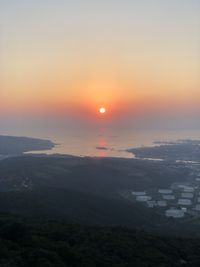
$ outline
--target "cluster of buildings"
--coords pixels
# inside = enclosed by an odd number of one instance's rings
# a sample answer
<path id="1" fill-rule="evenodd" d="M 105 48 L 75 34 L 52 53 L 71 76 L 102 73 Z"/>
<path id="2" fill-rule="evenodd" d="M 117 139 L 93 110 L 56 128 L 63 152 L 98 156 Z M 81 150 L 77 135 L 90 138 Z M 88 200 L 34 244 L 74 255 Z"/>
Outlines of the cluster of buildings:
<path id="1" fill-rule="evenodd" d="M 200 175 L 195 181 L 182 183 L 173 183 L 170 188 L 162 189 L 157 189 L 153 191 L 149 192 L 145 191 L 135 191 L 131 192 L 132 197 L 138 202 L 145 204 L 148 208 L 156 208 L 164 212 L 166 217 L 181 218 L 187 215 L 194 215 L 200 216 Z"/>

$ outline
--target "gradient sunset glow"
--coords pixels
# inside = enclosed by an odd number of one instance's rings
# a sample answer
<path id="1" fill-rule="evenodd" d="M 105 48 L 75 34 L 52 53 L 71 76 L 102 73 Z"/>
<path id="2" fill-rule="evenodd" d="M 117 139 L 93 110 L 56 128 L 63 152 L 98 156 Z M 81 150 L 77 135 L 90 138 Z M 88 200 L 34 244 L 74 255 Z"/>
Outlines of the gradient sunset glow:
<path id="1" fill-rule="evenodd" d="M 85 116 L 85 118 L 96 118 L 96 111 L 103 105 L 110 109 L 107 117 L 130 116 L 140 113 L 147 113 L 151 110 L 156 109 L 167 111 L 173 109 L 197 109 L 200 104 L 200 81 L 199 77 L 200 63 L 200 37 L 199 33 L 200 23 L 199 15 L 200 11 L 200 2 L 196 0 L 151 1 L 147 0 L 135 1 L 114 1 L 110 0 L 94 1 L 49 1 L 45 0 L 15 1 L 11 0 L 0 2 L 1 32 L 2 42 L 0 48 L 0 114 L 14 114 L 18 112 L 34 114 L 57 114 L 69 116 Z"/>

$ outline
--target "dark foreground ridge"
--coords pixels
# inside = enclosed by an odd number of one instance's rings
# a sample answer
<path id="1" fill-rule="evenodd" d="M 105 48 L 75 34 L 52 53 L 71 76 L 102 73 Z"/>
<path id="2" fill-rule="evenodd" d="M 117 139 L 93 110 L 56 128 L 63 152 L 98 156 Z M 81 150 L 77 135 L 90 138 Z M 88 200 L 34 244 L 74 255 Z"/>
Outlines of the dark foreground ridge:
<path id="1" fill-rule="evenodd" d="M 184 163 L 144 161 L 142 160 L 110 158 L 86 158 L 55 156 L 23 156 L 10 158 L 0 161 L 0 212 L 6 212 L 18 215 L 27 216 L 70 219 L 77 222 L 89 224 L 104 225 L 123 225 L 131 227 L 143 228 L 147 230 L 151 230 L 162 233 L 177 234 L 191 236 L 194 234 L 200 236 L 199 229 L 200 218 L 198 210 L 196 214 L 188 214 L 182 219 L 175 220 L 166 217 L 162 207 L 149 208 L 143 203 L 137 202 L 130 192 L 135 191 L 145 191 L 154 198 L 159 197 L 157 192 L 159 188 L 168 188 L 174 181 L 182 183 L 196 181 L 196 176 L 199 170 L 194 171 Z M 171 207 L 170 202 L 165 209 Z"/>
<path id="2" fill-rule="evenodd" d="M 138 230 L 129 229 L 125 227 L 105 227 L 89 226 L 77 224 L 67 224 L 61 221 L 35 220 L 26 219 L 9 215 L 4 215 L 0 214 L 0 266 L 31 267 L 122 267 L 177 267 L 182 266 L 195 267 L 200 266 L 200 239 L 168 238 L 154 235 Z"/>

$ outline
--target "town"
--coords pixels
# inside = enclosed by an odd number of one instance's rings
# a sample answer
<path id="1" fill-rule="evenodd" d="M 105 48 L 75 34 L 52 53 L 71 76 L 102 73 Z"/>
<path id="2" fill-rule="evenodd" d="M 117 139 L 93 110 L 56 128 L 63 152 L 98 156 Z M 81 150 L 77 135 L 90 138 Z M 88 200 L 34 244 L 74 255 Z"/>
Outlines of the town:
<path id="1" fill-rule="evenodd" d="M 174 182 L 167 188 L 157 188 L 152 190 L 136 191 L 129 191 L 126 195 L 129 200 L 137 202 L 142 204 L 149 208 L 153 209 L 160 213 L 164 213 L 166 217 L 181 218 L 188 216 L 196 217 L 200 217 L 200 164 L 196 163 L 187 163 L 187 165 L 190 169 L 190 174 L 187 181 L 181 182 Z"/>

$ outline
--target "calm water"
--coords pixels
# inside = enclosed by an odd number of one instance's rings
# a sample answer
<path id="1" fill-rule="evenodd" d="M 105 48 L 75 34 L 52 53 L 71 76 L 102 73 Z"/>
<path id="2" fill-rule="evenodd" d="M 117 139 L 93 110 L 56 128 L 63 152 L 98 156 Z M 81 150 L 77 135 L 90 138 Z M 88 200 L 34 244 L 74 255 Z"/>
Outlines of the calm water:
<path id="1" fill-rule="evenodd" d="M 152 146 L 154 141 L 175 141 L 179 139 L 200 139 L 200 130 L 162 130 L 164 131 L 159 130 L 155 131 L 149 130 L 130 130 L 126 129 L 115 131 L 99 128 L 101 129 L 92 130 L 86 129 L 88 130 L 64 130 L 58 129 L 48 133 L 42 132 L 38 133 L 34 135 L 29 135 L 43 138 L 47 138 L 53 141 L 58 144 L 55 148 L 50 151 L 42 151 L 48 153 L 58 153 L 75 155 L 86 156 L 97 156 L 104 157 L 108 156 L 121 157 L 133 157 L 133 155 L 124 151 L 125 149 L 129 148 L 145 146 Z M 105 148 L 107 149 L 97 149 L 97 147 Z"/>
<path id="2" fill-rule="evenodd" d="M 7 119 L 4 124 L 2 120 L 0 123 L 0 134 L 18 136 L 25 136 L 49 139 L 58 144 L 55 148 L 50 151 L 41 151 L 47 153 L 58 153 L 85 156 L 97 156 L 104 157 L 108 156 L 121 157 L 133 157 L 133 155 L 124 151 L 125 149 L 144 146 L 152 146 L 154 141 L 175 141 L 179 139 L 200 139 L 200 130 L 137 130 L 128 126 L 121 128 L 103 124 L 96 126 L 77 123 L 74 122 L 70 124 L 65 121 L 51 120 L 50 121 L 44 120 L 40 123 L 32 121 L 26 121 L 8 124 Z M 106 150 L 97 149 L 97 147 L 105 147 Z"/>

